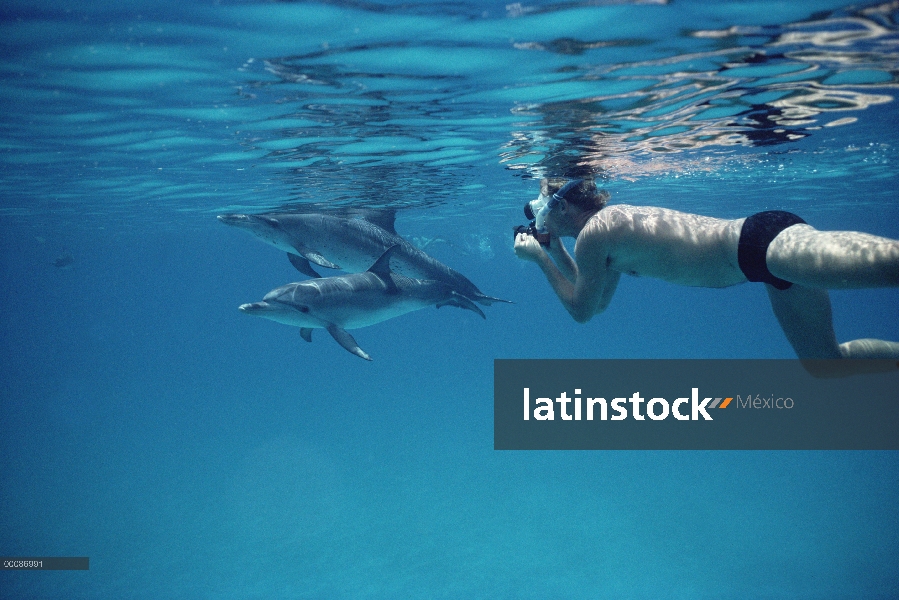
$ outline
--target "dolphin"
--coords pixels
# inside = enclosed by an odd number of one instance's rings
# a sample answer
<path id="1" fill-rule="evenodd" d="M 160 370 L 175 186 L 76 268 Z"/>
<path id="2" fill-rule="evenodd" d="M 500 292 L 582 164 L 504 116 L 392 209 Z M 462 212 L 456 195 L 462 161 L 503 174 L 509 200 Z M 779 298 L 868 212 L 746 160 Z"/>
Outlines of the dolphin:
<path id="1" fill-rule="evenodd" d="M 450 285 L 458 293 L 484 305 L 509 301 L 485 295 L 465 276 L 431 257 L 408 242 L 396 233 L 393 223 L 393 211 L 378 215 L 374 212 L 362 218 L 316 213 L 268 213 L 255 215 L 239 214 L 224 214 L 217 217 L 222 223 L 243 229 L 275 247 L 288 253 L 289 260 L 300 272 L 315 278 L 321 277 L 309 263 L 353 273 L 363 272 L 389 248 L 396 245 L 392 261 L 395 272 L 410 278 L 441 281 Z"/>
<path id="2" fill-rule="evenodd" d="M 451 305 L 471 310 L 486 318 L 483 312 L 469 299 L 453 290 L 449 284 L 440 281 L 412 279 L 390 271 L 390 258 L 399 250 L 399 246 L 390 246 L 366 272 L 308 280 L 279 287 L 268 293 L 261 302 L 243 304 L 239 308 L 242 312 L 289 325 L 298 326 L 304 340 L 311 342 L 312 329 L 323 328 L 343 347 L 353 354 L 370 361 L 370 357 L 346 330 L 364 327 L 432 305 L 440 306 Z"/>

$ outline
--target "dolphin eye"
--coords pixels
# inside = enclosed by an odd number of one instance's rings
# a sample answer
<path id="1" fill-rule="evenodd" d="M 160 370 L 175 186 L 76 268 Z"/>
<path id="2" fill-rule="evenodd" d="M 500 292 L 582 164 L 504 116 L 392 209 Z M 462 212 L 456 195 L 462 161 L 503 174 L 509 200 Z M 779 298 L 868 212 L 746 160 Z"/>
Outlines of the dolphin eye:
<path id="1" fill-rule="evenodd" d="M 309 307 L 302 305 L 300 305 L 296 307 L 298 311 L 304 313 L 308 313 L 309 311 Z"/>

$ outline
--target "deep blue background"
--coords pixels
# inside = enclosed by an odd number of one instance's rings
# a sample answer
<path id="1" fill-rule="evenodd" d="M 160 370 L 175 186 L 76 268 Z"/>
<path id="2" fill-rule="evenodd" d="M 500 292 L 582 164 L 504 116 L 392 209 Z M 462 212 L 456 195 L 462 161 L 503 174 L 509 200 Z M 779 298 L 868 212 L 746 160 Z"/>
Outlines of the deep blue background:
<path id="1" fill-rule="evenodd" d="M 3 14 L 5 80 L 0 215 L 0 554 L 91 557 L 90 572 L 0 573 L 3 598 L 361 598 L 890 598 L 898 596 L 899 460 L 894 452 L 493 452 L 493 358 L 791 358 L 761 286 L 743 285 L 723 290 L 686 289 L 651 280 L 623 278 L 610 309 L 584 326 L 571 321 L 534 265 L 515 259 L 510 228 L 521 221 L 521 205 L 535 194 L 538 167 L 517 169 L 500 159 L 515 131 L 541 132 L 540 120 L 511 113 L 518 77 L 476 71 L 494 55 L 476 48 L 461 88 L 497 94 L 448 114 L 461 130 L 449 133 L 428 107 L 452 105 L 457 89 L 415 113 L 415 99 L 402 106 L 438 134 L 467 139 L 468 162 L 422 168 L 409 149 L 385 147 L 372 167 L 319 142 L 307 167 L 280 164 L 289 157 L 268 154 L 282 139 L 259 124 L 327 99 L 344 111 L 358 105 L 340 99 L 355 79 L 342 73 L 333 87 L 250 86 L 273 78 L 250 57 L 281 57 L 320 47 L 328 28 L 292 29 L 280 16 L 298 14 L 313 24 L 346 14 L 332 32 L 379 23 L 373 39 L 394 41 L 431 26 L 460 47 L 489 30 L 500 57 L 511 48 L 505 35 L 554 26 L 557 37 L 597 10 L 646 43 L 571 58 L 532 53 L 517 59 L 537 84 L 521 94 L 539 96 L 555 62 L 639 61 L 686 52 L 701 43 L 678 33 L 682 27 L 789 24 L 838 3 L 573 7 L 545 6 L 542 14 L 512 18 L 504 5 L 414 7 L 240 4 L 163 9 L 139 4 L 77 8 L 61 2 L 39 10 L 11 3 Z M 445 238 L 427 249 L 472 279 L 484 292 L 516 302 L 486 308 L 487 320 L 451 307 L 421 311 L 352 333 L 374 362 L 359 361 L 319 330 L 308 345 L 289 327 L 239 314 L 237 306 L 299 277 L 281 253 L 215 221 L 223 209 L 254 211 L 296 200 L 345 200 L 349 189 L 388 194 L 403 236 Z M 633 156 L 634 178 L 619 168 L 604 182 L 617 202 L 656 204 L 730 218 L 767 208 L 792 209 L 820 229 L 855 229 L 897 238 L 895 103 L 828 116 L 859 118 L 855 123 L 817 130 L 793 144 Z M 896 289 L 833 292 L 838 339 L 898 338 Z M 403 66 L 400 51 L 361 48 L 359 62 L 427 72 L 441 65 Z M 145 81 L 124 66 L 94 69 L 92 60 L 155 65 Z M 471 33 L 459 24 L 483 10 L 491 13 Z M 381 133 L 377 120 L 352 130 L 362 139 Z M 76 259 L 70 270 L 52 266 L 67 251 Z M 707 155 L 723 162 L 710 172 L 698 167 Z M 892 82 L 864 92 L 891 95 Z M 147 54 L 122 54 L 126 44 Z"/>

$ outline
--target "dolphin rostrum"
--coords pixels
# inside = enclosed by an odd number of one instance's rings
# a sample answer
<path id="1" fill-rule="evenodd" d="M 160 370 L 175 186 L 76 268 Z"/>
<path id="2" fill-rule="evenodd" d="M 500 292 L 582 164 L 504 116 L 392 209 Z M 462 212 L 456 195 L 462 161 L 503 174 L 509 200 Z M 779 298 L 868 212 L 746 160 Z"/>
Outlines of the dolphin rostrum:
<path id="1" fill-rule="evenodd" d="M 482 304 L 489 305 L 494 302 L 510 302 L 485 295 L 465 276 L 431 257 L 408 242 L 396 233 L 390 213 L 376 224 L 370 217 L 360 218 L 317 213 L 267 213 L 258 215 L 226 214 L 217 216 L 221 222 L 248 231 L 264 241 L 288 253 L 289 261 L 301 272 L 315 278 L 321 277 L 309 263 L 353 273 L 363 272 L 390 247 L 397 246 L 393 254 L 392 264 L 396 273 L 412 278 L 441 281 L 448 284 L 458 293 Z"/>
<path id="2" fill-rule="evenodd" d="M 261 302 L 243 304 L 238 308 L 243 312 L 286 324 L 300 327 L 301 336 L 309 343 L 313 328 L 325 328 L 336 341 L 348 351 L 367 360 L 372 360 L 346 330 L 364 327 L 432 305 L 440 306 L 451 305 L 471 310 L 486 318 L 483 312 L 469 299 L 453 290 L 449 284 L 440 281 L 412 279 L 390 271 L 390 259 L 400 248 L 392 246 L 365 272 L 310 280 L 284 285 L 269 292 Z"/>

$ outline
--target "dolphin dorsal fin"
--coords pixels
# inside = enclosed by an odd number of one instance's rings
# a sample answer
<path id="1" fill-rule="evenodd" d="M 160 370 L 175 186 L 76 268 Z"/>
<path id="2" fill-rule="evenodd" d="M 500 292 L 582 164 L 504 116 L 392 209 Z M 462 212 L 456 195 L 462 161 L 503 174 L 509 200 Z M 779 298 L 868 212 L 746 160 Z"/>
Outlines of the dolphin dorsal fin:
<path id="1" fill-rule="evenodd" d="M 379 277 L 386 286 L 387 293 L 399 293 L 399 289 L 396 284 L 392 276 L 392 272 L 390 268 L 390 258 L 399 245 L 395 244 L 386 250 L 376 262 L 372 266 L 368 271 L 373 273 Z"/>
<path id="2" fill-rule="evenodd" d="M 400 245 L 396 244 L 387 249 L 367 271 L 372 272 L 381 277 L 388 277 L 391 273 L 390 264 L 390 259 L 393 253 Z"/>
<path id="3" fill-rule="evenodd" d="M 396 212 L 393 210 L 382 210 L 378 211 L 372 211 L 362 217 L 395 235 L 398 235 L 395 228 L 395 224 Z"/>
<path id="4" fill-rule="evenodd" d="M 351 209 L 347 214 L 352 218 L 362 219 L 377 226 L 394 235 L 398 235 L 395 228 L 396 211 L 393 209 Z"/>

